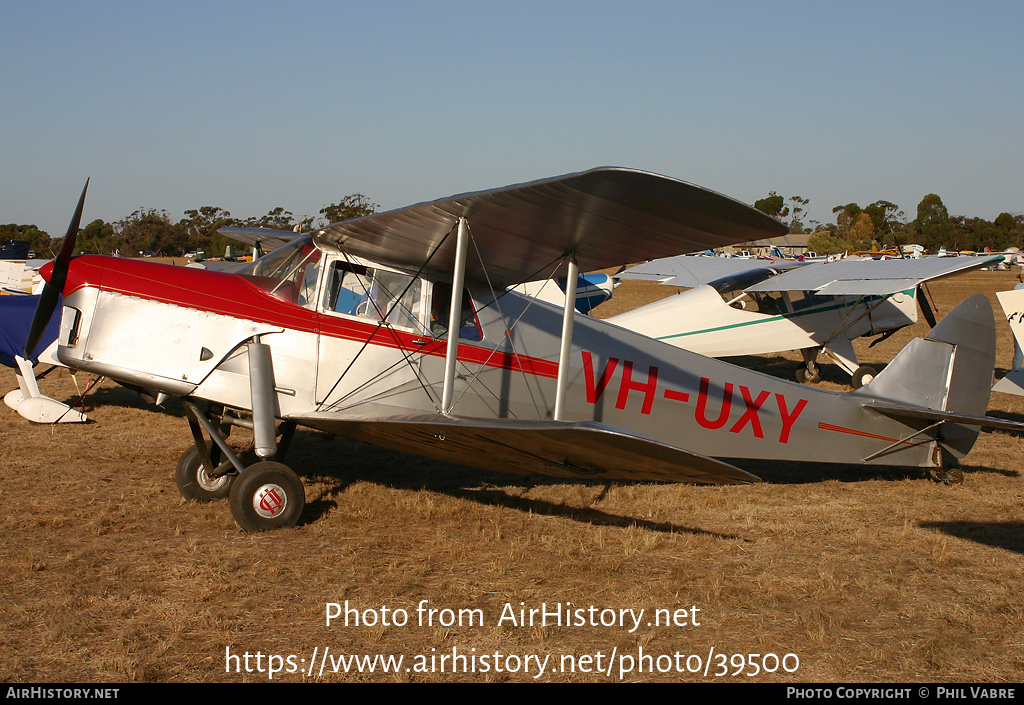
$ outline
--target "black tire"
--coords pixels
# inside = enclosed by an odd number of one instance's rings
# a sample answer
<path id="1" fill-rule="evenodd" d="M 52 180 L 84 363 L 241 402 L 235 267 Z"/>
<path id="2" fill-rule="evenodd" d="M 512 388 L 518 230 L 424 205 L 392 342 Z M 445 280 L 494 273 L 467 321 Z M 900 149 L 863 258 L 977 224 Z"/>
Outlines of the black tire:
<path id="1" fill-rule="evenodd" d="M 858 389 L 873 380 L 878 373 L 874 368 L 866 366 L 861 366 L 853 373 L 851 380 L 851 385 L 854 389 Z"/>
<path id="2" fill-rule="evenodd" d="M 185 500 L 201 502 L 207 502 L 225 498 L 229 496 L 232 484 L 237 476 L 234 472 L 217 478 L 210 478 L 203 464 L 198 447 L 192 444 L 180 457 L 175 472 L 175 480 L 180 493 Z"/>
<path id="3" fill-rule="evenodd" d="M 292 470 L 283 464 L 271 461 L 263 461 L 246 468 L 231 486 L 229 502 L 234 519 L 242 529 L 248 532 L 260 532 L 293 526 L 298 520 L 305 506 L 305 492 L 301 481 Z"/>

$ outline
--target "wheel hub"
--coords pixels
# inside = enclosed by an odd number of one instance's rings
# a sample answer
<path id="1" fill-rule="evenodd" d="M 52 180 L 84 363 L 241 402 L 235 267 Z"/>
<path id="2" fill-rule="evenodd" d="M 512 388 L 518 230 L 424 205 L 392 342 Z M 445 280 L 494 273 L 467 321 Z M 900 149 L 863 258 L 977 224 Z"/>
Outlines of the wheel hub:
<path id="1" fill-rule="evenodd" d="M 253 508 L 258 515 L 264 518 L 273 518 L 281 514 L 286 508 L 288 504 L 287 492 L 279 485 L 274 483 L 268 483 L 261 486 L 253 495 Z"/>
<path id="2" fill-rule="evenodd" d="M 196 474 L 197 482 L 202 489 L 209 492 L 214 492 L 224 487 L 229 480 L 229 475 L 226 474 L 215 477 L 211 476 L 204 465 L 200 465 Z"/>

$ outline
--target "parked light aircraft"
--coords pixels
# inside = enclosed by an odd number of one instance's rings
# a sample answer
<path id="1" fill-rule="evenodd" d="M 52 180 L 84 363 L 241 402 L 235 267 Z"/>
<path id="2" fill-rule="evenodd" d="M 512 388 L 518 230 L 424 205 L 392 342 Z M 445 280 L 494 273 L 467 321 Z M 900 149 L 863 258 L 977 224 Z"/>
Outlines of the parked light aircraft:
<path id="1" fill-rule="evenodd" d="M 878 371 L 859 364 L 851 342 L 858 337 L 889 334 L 916 321 L 919 305 L 931 326 L 936 322 L 921 287 L 924 282 L 989 265 L 1001 259 L 1001 254 L 984 258 L 861 260 L 846 259 L 810 263 L 773 259 L 756 260 L 679 256 L 646 263 L 622 272 L 618 277 L 660 281 L 667 286 L 692 287 L 682 293 L 607 319 L 611 323 L 713 358 L 801 350 L 805 361 L 796 371 L 796 381 L 813 383 L 820 379 L 816 361 L 823 352 L 851 375 L 854 389 L 872 380 Z"/>
<path id="2" fill-rule="evenodd" d="M 166 395 L 182 396 L 195 443 L 179 459 L 175 476 L 182 496 L 199 501 L 227 497 L 236 522 L 249 532 L 293 525 L 304 509 L 304 489 L 297 475 L 280 461 L 297 424 L 484 470 L 574 478 L 746 483 L 759 479 L 726 460 L 750 458 L 943 468 L 943 477 L 957 479 L 950 464 L 970 451 L 981 426 L 1020 428 L 1024 425 L 986 417 L 995 339 L 991 307 L 983 296 L 971 297 L 923 338 L 914 341 L 872 382 L 849 394 L 824 392 L 726 364 L 573 312 L 572 295 L 558 308 L 506 290 L 516 283 L 564 273 L 571 282 L 584 270 L 778 235 L 781 225 L 752 208 L 696 186 L 651 173 L 617 168 L 602 168 L 534 182 L 453 197 L 330 225 L 295 240 L 236 274 L 90 255 L 70 257 L 84 202 L 84 190 L 60 255 L 44 272 L 48 281 L 25 349 L 32 349 L 61 292 L 64 296 L 57 356 L 64 364 Z M 252 451 L 235 452 L 222 431 L 234 424 L 253 429 Z"/>
<path id="3" fill-rule="evenodd" d="M 1018 350 L 1024 349 L 1024 289 L 1016 289 L 1008 291 L 997 292 L 996 295 L 1003 310 L 1012 333 Z M 992 387 L 993 391 L 1024 396 L 1024 369 L 1018 367 L 1010 370 Z M 1015 360 L 1015 364 L 1020 364 Z"/>

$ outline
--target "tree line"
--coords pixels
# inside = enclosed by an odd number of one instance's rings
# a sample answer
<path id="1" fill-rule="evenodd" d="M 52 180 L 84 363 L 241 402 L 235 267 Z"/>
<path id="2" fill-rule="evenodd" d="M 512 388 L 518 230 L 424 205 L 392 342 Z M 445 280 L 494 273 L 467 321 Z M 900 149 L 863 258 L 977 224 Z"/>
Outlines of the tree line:
<path id="1" fill-rule="evenodd" d="M 165 209 L 141 208 L 121 220 L 111 223 L 97 219 L 79 229 L 76 245 L 77 253 L 137 255 L 152 252 L 159 256 L 178 256 L 202 250 L 211 256 L 220 256 L 228 245 L 238 245 L 236 241 L 219 234 L 217 230 L 224 227 L 263 227 L 281 230 L 292 230 L 297 226 L 301 231 L 375 213 L 379 206 L 358 192 L 320 210 L 318 218 L 298 218 L 282 207 L 275 208 L 262 217 L 235 218 L 226 210 L 212 205 L 186 211 L 182 219 L 174 224 Z M 27 240 L 39 258 L 54 258 L 64 236 L 53 238 L 33 225 L 0 224 L 0 241 Z"/>
<path id="2" fill-rule="evenodd" d="M 975 217 L 951 215 L 937 194 L 927 194 L 917 206 L 916 218 L 909 220 L 901 209 L 892 202 L 880 200 L 863 207 L 855 203 L 835 206 L 832 210 L 837 222 L 824 224 L 808 217 L 809 200 L 798 196 L 784 197 L 773 191 L 768 196 L 755 202 L 754 207 L 788 225 L 791 234 L 810 234 L 807 248 L 820 254 L 826 254 L 888 248 L 913 244 L 920 245 L 933 254 L 943 247 L 953 251 L 983 251 L 987 246 L 995 251 L 1024 247 L 1024 214 L 1001 213 L 993 222 Z"/>
<path id="3" fill-rule="evenodd" d="M 880 200 L 863 207 L 853 202 L 832 208 L 836 223 L 822 223 L 809 217 L 809 200 L 800 196 L 784 197 L 773 191 L 766 197 L 755 202 L 754 207 L 788 225 L 791 234 L 810 234 L 808 248 L 820 254 L 828 254 L 918 244 L 933 254 L 940 249 L 982 251 L 986 246 L 997 251 L 1024 245 L 1024 214 L 1001 213 L 994 221 L 950 214 L 937 194 L 927 194 L 917 206 L 916 218 L 909 220 L 898 206 L 888 201 Z M 379 206 L 358 192 L 320 210 L 318 218 L 298 218 L 280 206 L 261 217 L 236 218 L 223 208 L 208 206 L 186 211 L 182 219 L 174 223 L 165 210 L 139 209 L 121 220 L 111 223 L 98 219 L 79 229 L 76 249 L 83 253 L 136 255 L 150 251 L 161 256 L 180 256 L 189 252 L 204 250 L 209 255 L 219 255 L 234 241 L 218 233 L 219 228 L 230 226 L 266 227 L 281 230 L 292 230 L 297 226 L 301 231 L 375 213 Z M 54 257 L 62 238 L 53 238 L 33 225 L 0 224 L 0 241 L 25 240 L 40 258 Z"/>

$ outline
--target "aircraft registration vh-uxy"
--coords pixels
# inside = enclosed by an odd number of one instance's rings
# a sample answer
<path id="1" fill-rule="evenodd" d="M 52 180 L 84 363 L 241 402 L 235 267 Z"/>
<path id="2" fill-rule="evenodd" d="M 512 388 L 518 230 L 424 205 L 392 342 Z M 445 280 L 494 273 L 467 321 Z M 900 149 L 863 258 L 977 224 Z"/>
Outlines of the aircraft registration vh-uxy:
<path id="1" fill-rule="evenodd" d="M 296 426 L 301 425 L 428 457 L 500 472 L 585 479 L 749 483 L 759 478 L 722 459 L 766 459 L 942 468 L 947 481 L 957 473 L 952 464 L 969 452 L 982 426 L 1021 428 L 1019 424 L 986 417 L 996 338 L 991 307 L 983 296 L 972 297 L 951 312 L 925 338 L 913 341 L 871 383 L 847 395 L 820 391 L 717 361 L 573 312 L 572 295 L 560 308 L 506 290 L 513 284 L 558 275 L 574 282 L 579 272 L 781 234 L 785 227 L 747 205 L 687 183 L 634 169 L 603 168 L 458 196 L 329 225 L 296 239 L 235 274 L 90 255 L 71 257 L 85 197 L 84 190 L 60 255 L 43 274 L 48 280 L 26 348 L 33 351 L 42 327 L 64 295 L 57 357 L 66 365 L 156 393 L 183 397 L 195 443 L 179 459 L 175 477 L 183 497 L 199 501 L 227 497 L 236 523 L 249 532 L 295 525 L 304 509 L 305 491 L 296 473 L 281 462 Z M 237 452 L 227 443 L 224 429 L 234 425 L 253 429 L 252 447 Z"/>

